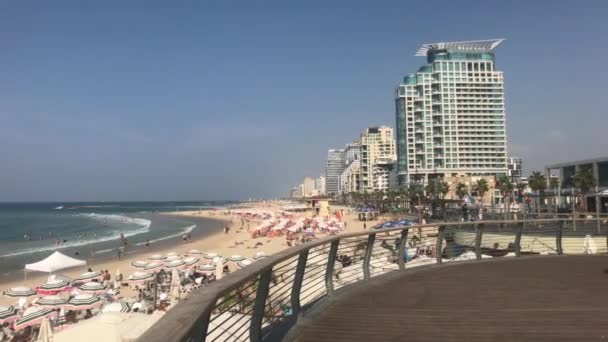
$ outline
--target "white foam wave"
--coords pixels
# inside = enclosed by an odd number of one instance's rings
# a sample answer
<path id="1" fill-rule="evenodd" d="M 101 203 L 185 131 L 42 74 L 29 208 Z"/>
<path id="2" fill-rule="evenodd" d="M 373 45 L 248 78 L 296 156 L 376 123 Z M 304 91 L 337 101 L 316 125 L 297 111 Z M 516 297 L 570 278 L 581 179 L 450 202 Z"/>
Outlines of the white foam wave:
<path id="1" fill-rule="evenodd" d="M 139 228 L 132 230 L 126 230 L 124 233 L 119 231 L 114 230 L 106 233 L 107 235 L 81 240 L 72 240 L 60 245 L 50 245 L 34 248 L 24 249 L 1 255 L 0 257 L 16 256 L 40 252 L 58 250 L 73 247 L 77 247 L 97 243 L 118 240 L 120 233 L 123 233 L 125 237 L 129 237 L 141 234 L 148 233 L 151 222 L 150 220 L 139 218 L 132 218 L 120 215 L 104 215 L 91 213 L 84 215 L 97 219 L 119 220 L 126 223 L 131 223 L 139 226 Z"/>
<path id="2" fill-rule="evenodd" d="M 191 233 L 196 226 L 197 225 L 190 225 L 192 226 L 185 227 L 181 232 L 174 234 L 162 237 L 157 239 L 151 240 L 148 242 L 152 243 L 161 241 L 173 238 L 180 237 L 184 234 Z M 146 244 L 146 242 L 141 242 L 136 244 L 137 246 L 141 246 Z"/>

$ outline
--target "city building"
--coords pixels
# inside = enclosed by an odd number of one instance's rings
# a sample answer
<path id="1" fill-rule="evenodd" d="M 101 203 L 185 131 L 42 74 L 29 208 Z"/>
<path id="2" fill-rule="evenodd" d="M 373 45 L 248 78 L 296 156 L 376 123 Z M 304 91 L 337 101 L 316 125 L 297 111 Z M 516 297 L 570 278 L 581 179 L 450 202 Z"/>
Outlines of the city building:
<path id="1" fill-rule="evenodd" d="M 594 182 L 602 191 L 608 189 L 608 157 L 584 160 L 559 163 L 545 166 L 545 170 L 546 178 L 549 179 L 553 175 L 559 177 L 561 188 L 570 188 L 575 187 L 574 176 L 579 168 L 588 168 L 592 170 Z"/>
<path id="2" fill-rule="evenodd" d="M 521 180 L 523 176 L 522 171 L 522 159 L 518 157 L 510 157 L 507 162 L 508 174 L 512 181 L 516 183 L 517 182 Z"/>
<path id="3" fill-rule="evenodd" d="M 325 176 L 321 175 L 320 177 L 315 179 L 315 187 L 316 193 L 318 196 L 322 196 L 325 195 L 326 191 L 325 187 Z"/>
<path id="4" fill-rule="evenodd" d="M 405 185 L 411 182 L 427 183 L 430 175 L 442 177 L 455 174 L 472 175 L 488 175 L 507 174 L 507 143 L 504 98 L 503 73 L 496 68 L 494 50 L 503 40 L 493 40 L 423 44 L 415 55 L 426 57 L 427 62 L 415 73 L 405 77 L 402 84 L 396 88 L 396 113 L 397 163 L 399 185 Z"/>
<path id="5" fill-rule="evenodd" d="M 328 149 L 328 155 L 326 167 L 325 181 L 326 183 L 326 194 L 329 196 L 338 195 L 340 188 L 340 179 L 343 172 L 346 167 L 346 153 L 345 149 Z"/>
<path id="6" fill-rule="evenodd" d="M 374 126 L 366 128 L 361 136 L 360 153 L 361 157 L 360 173 L 361 191 L 372 192 L 376 190 L 388 190 L 392 182 L 394 170 L 394 166 L 396 159 L 396 153 L 394 135 L 392 127 L 384 126 Z"/>
<path id="7" fill-rule="evenodd" d="M 304 192 L 303 195 L 305 197 L 309 197 L 314 195 L 315 187 L 315 180 L 313 180 L 313 178 L 306 176 L 303 183 Z"/>
<path id="8" fill-rule="evenodd" d="M 361 192 L 360 183 L 361 185 L 360 178 L 360 160 L 353 160 L 347 167 L 344 171 L 341 176 L 341 183 L 340 192 L 344 193 Z"/>

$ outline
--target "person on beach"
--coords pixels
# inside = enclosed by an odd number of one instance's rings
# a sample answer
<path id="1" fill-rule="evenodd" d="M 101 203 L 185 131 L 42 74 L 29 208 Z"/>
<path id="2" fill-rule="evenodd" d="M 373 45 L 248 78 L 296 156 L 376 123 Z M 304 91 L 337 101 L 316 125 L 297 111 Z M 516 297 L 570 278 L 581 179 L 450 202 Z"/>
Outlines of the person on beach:
<path id="1" fill-rule="evenodd" d="M 150 244 L 150 240 L 148 240 L 150 239 L 146 240 L 145 246 L 148 247 Z"/>
<path id="2" fill-rule="evenodd" d="M 363 229 L 366 230 L 366 222 L 363 222 Z"/>

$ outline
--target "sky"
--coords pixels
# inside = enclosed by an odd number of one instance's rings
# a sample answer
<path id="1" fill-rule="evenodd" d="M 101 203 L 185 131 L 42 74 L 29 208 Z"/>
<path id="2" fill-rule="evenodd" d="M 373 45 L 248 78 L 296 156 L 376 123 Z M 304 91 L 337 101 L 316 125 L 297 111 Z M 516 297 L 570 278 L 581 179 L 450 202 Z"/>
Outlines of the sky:
<path id="1" fill-rule="evenodd" d="M 0 1 L 0 201 L 213 200 L 283 197 L 306 176 L 322 174 L 328 148 L 339 148 L 355 139 L 367 125 L 395 125 L 394 90 L 404 76 L 414 72 L 426 61 L 413 55 L 421 43 L 503 38 L 507 39 L 496 51 L 497 67 L 504 71 L 508 129 L 509 155 L 523 157 L 525 174 L 551 163 L 608 155 L 605 132 L 608 125 L 606 106 L 608 11 L 607 1 L 314 1 L 62 1 Z"/>

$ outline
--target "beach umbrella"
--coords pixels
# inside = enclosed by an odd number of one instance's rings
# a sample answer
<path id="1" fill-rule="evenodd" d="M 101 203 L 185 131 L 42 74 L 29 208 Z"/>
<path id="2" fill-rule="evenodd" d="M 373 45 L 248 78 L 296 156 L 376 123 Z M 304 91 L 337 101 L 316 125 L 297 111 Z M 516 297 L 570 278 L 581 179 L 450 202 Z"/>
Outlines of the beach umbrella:
<path id="1" fill-rule="evenodd" d="M 18 287 L 10 288 L 2 293 L 4 294 L 3 295 L 10 297 L 29 297 L 37 295 L 37 293 L 34 289 L 27 287 L 20 286 L 22 287 Z"/>
<path id="2" fill-rule="evenodd" d="M 186 262 L 185 261 L 180 259 L 181 260 L 177 260 L 166 263 L 165 266 L 166 269 L 178 269 L 183 268 L 186 264 Z"/>
<path id="3" fill-rule="evenodd" d="M 83 310 L 95 308 L 103 305 L 103 301 L 101 297 L 95 295 L 89 294 L 81 294 L 73 297 L 67 303 L 66 307 L 71 310 Z"/>
<path id="4" fill-rule="evenodd" d="M 227 258 L 228 261 L 238 262 L 247 259 L 243 256 L 239 255 L 233 255 Z"/>
<path id="5" fill-rule="evenodd" d="M 38 335 L 37 342 L 48 342 L 52 341 L 53 335 L 53 331 L 52 329 L 48 318 L 44 318 L 41 325 L 40 326 Z"/>
<path id="6" fill-rule="evenodd" d="M 139 260 L 137 261 L 135 261 L 131 262 L 131 266 L 135 268 L 143 269 L 144 268 L 148 265 L 148 262 Z"/>
<path id="7" fill-rule="evenodd" d="M 188 267 L 193 266 L 199 262 L 200 260 L 200 258 L 193 257 L 189 257 L 185 259 L 184 260 L 184 261 Z"/>
<path id="8" fill-rule="evenodd" d="M 172 273 L 171 286 L 171 291 L 170 289 L 171 297 L 171 304 L 175 304 L 179 302 L 181 293 L 180 292 L 181 284 L 179 274 L 178 272 L 175 268 Z"/>
<path id="9" fill-rule="evenodd" d="M 244 260 L 243 260 L 237 263 L 238 266 L 242 268 L 247 266 L 251 264 L 253 262 L 250 260 L 246 259 Z"/>
<path id="10" fill-rule="evenodd" d="M 75 282 L 85 282 L 90 281 L 94 279 L 98 279 L 102 277 L 102 273 L 100 272 L 94 271 L 92 272 L 88 272 L 84 273 L 77 277 L 72 280 Z"/>
<path id="11" fill-rule="evenodd" d="M 192 249 L 187 252 L 187 254 L 192 255 L 202 255 L 203 253 L 199 250 L 196 249 Z"/>
<path id="12" fill-rule="evenodd" d="M 214 274 L 216 270 L 216 268 L 214 265 L 208 264 L 204 264 L 206 265 L 199 266 L 196 271 L 199 273 L 203 273 L 207 275 Z"/>
<path id="13" fill-rule="evenodd" d="M 159 271 L 160 270 L 164 267 L 163 263 L 159 262 L 149 262 L 144 269 L 147 272 Z"/>
<path id="14" fill-rule="evenodd" d="M 155 274 L 151 273 L 141 272 L 134 272 L 133 274 L 128 277 L 127 281 L 130 283 L 141 283 L 153 280 L 155 279 Z"/>
<path id="15" fill-rule="evenodd" d="M 61 279 L 54 279 L 38 287 L 36 290 L 39 294 L 55 294 L 55 293 L 63 291 L 69 288 L 69 282 L 65 280 Z"/>
<path id="16" fill-rule="evenodd" d="M 212 260 L 219 256 L 218 253 L 212 252 L 208 253 L 207 253 L 203 255 L 203 258 L 207 259 Z"/>
<path id="17" fill-rule="evenodd" d="M 173 256 L 169 256 L 164 260 L 166 263 L 175 261 L 183 259 L 180 257 L 175 255 Z"/>
<path id="18" fill-rule="evenodd" d="M 267 257 L 266 253 L 262 252 L 258 252 L 254 257 L 255 260 L 257 260 Z"/>
<path id="19" fill-rule="evenodd" d="M 125 313 L 131 311 L 131 306 L 127 302 L 123 302 L 122 301 L 118 302 L 114 302 L 110 304 L 106 305 L 102 308 L 102 312 L 106 313 L 107 312 L 121 312 Z"/>
<path id="20" fill-rule="evenodd" d="M 60 307 L 61 307 L 67 303 L 68 299 L 60 296 L 54 295 L 48 295 L 50 296 L 45 296 L 38 299 L 33 303 L 34 305 L 50 309 L 54 309 Z"/>
<path id="21" fill-rule="evenodd" d="M 10 323 L 19 319 L 18 310 L 13 306 L 0 306 L 0 324 L 9 323 Z"/>
<path id="22" fill-rule="evenodd" d="M 27 309 L 26 309 L 21 318 L 16 321 L 13 328 L 17 331 L 25 328 L 29 326 L 39 325 L 46 317 L 57 317 L 57 312 L 53 310 L 35 306 L 33 306 Z"/>
<path id="23" fill-rule="evenodd" d="M 78 286 L 78 291 L 83 293 L 102 294 L 106 292 L 106 288 L 103 284 L 96 282 L 88 282 Z"/>
<path id="24" fill-rule="evenodd" d="M 168 258 L 171 257 L 179 256 L 178 255 L 178 253 L 174 252 L 170 252 L 164 255 Z"/>
<path id="25" fill-rule="evenodd" d="M 164 255 L 157 254 L 153 255 L 147 258 L 150 260 L 161 260 L 165 259 L 165 256 Z"/>

